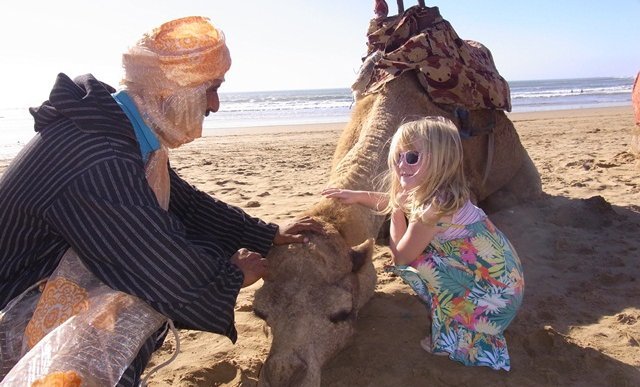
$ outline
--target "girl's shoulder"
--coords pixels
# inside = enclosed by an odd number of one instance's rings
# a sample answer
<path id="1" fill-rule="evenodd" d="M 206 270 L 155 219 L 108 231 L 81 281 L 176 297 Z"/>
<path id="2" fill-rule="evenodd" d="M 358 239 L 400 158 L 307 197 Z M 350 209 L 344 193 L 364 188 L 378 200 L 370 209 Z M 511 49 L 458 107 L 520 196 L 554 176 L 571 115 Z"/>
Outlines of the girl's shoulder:
<path id="1" fill-rule="evenodd" d="M 469 200 L 464 203 L 465 204 L 451 215 L 446 217 L 442 217 L 437 225 L 444 228 L 451 227 L 463 227 L 480 221 L 484 221 L 487 217 L 484 211 L 480 208 L 476 206 Z"/>

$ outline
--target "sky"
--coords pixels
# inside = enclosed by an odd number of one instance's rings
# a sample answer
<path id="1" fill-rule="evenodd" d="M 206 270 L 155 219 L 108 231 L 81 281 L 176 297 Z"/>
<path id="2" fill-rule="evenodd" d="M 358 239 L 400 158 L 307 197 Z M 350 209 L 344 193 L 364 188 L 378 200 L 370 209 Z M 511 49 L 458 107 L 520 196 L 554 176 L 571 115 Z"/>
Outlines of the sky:
<path id="1" fill-rule="evenodd" d="M 175 18 L 194 15 L 206 16 L 225 33 L 233 63 L 220 92 L 334 88 L 348 88 L 353 81 L 366 51 L 366 31 L 373 14 L 373 0 L 180 0 L 110 0 L 106 1 L 66 0 L 51 1 L 34 0 L 5 2 L 0 13 L 0 81 L 3 91 L 0 95 L 0 107 L 15 107 L 36 105 L 46 99 L 57 74 L 62 71 L 71 77 L 89 73 L 117 88 L 122 75 L 121 54 L 146 32 L 160 24 Z M 498 70 L 507 81 L 593 77 L 633 77 L 640 71 L 640 0 L 613 0 L 607 3 L 593 0 L 545 0 L 527 1 L 501 0 L 449 0 L 438 3 L 427 2 L 427 6 L 438 6 L 443 17 L 448 20 L 461 38 L 481 42 L 491 50 Z M 396 1 L 388 0 L 391 15 L 397 13 Z M 405 1 L 405 9 L 418 2 Z"/>

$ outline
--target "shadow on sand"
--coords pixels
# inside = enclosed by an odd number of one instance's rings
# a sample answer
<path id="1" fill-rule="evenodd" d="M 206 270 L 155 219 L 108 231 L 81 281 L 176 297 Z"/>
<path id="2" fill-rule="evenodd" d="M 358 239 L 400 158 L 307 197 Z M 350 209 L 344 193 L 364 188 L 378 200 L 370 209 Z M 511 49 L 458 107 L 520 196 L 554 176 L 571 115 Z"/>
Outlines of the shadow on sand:
<path id="1" fill-rule="evenodd" d="M 640 386 L 640 370 L 597 349 L 599 340 L 620 343 L 615 347 L 621 351 L 639 351 L 640 315 L 640 209 L 614 207 L 598 196 L 587 199 L 573 199 L 546 195 L 539 200 L 491 214 L 491 219 L 507 234 L 518 251 L 524 265 L 526 285 L 523 308 L 506 332 L 513 370 L 496 372 L 483 367 L 466 367 L 447 358 L 426 354 L 418 344 L 427 331 L 426 310 L 407 286 L 398 286 L 396 291 L 389 293 L 377 292 L 361 312 L 353 342 L 325 366 L 322 386 L 352 385 L 357 386 L 490 385 L 529 386 L 555 385 L 570 386 L 595 385 Z M 380 272 L 384 257 L 378 256 L 375 261 L 380 281 L 402 281 Z M 611 329 L 601 332 L 594 324 L 603 324 Z M 635 335 L 619 337 L 622 331 L 631 331 Z M 616 324 L 627 325 L 621 330 L 616 330 Z M 590 330 L 588 334 L 580 335 L 580 331 Z M 344 380 L 347 375 L 354 380 Z"/>

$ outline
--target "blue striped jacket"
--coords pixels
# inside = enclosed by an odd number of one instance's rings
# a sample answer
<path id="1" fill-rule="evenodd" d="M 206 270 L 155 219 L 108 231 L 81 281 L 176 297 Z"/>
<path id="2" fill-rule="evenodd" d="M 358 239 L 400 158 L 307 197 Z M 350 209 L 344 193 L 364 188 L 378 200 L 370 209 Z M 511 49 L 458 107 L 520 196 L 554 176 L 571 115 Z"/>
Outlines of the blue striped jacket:
<path id="1" fill-rule="evenodd" d="M 59 74 L 48 101 L 30 110 L 35 120 L 36 135 L 12 162 L 0 179 L 0 309 L 31 285 L 51 274 L 63 253 L 70 247 L 74 248 L 90 270 L 110 287 L 139 297 L 170 318 L 180 327 L 224 334 L 235 342 L 234 305 L 243 280 L 242 272 L 228 260 L 241 247 L 267 255 L 278 226 L 251 217 L 239 208 L 228 205 L 192 187 L 170 169 L 171 192 L 169 211 L 162 210 L 147 182 L 139 148 L 130 122 L 111 96 L 114 89 L 87 74 L 73 81 L 63 74 Z"/>

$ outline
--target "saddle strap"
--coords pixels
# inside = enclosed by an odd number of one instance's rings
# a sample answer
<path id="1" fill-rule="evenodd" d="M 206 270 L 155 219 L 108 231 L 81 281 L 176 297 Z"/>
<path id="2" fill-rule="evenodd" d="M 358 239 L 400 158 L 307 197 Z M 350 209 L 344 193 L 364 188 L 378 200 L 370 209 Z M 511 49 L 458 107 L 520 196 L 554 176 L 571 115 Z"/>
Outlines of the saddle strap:
<path id="1" fill-rule="evenodd" d="M 485 168 L 482 181 L 482 187 L 486 184 L 490 173 L 493 161 L 495 146 L 494 130 L 496 126 L 496 110 L 490 110 L 489 122 L 485 125 L 480 127 L 473 127 L 470 123 L 470 115 L 469 110 L 458 106 L 454 108 L 453 113 L 459 122 L 458 129 L 462 140 L 475 136 L 487 135 L 487 151 Z"/>

